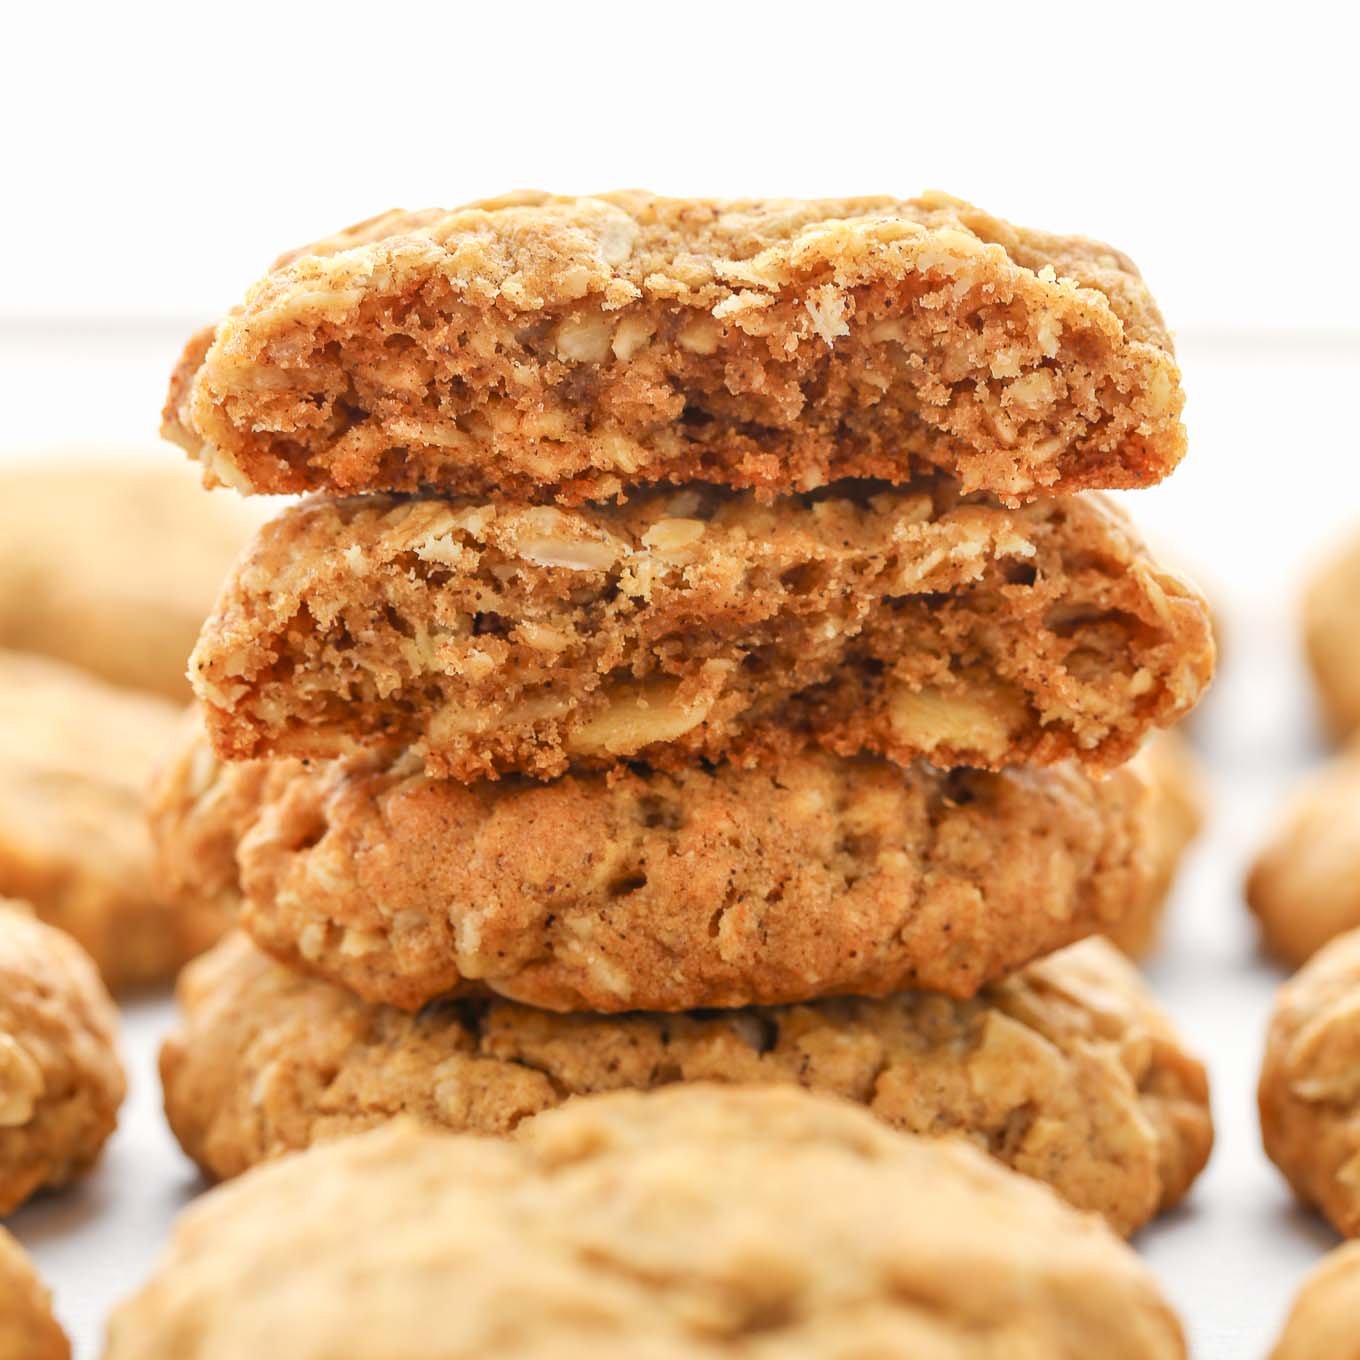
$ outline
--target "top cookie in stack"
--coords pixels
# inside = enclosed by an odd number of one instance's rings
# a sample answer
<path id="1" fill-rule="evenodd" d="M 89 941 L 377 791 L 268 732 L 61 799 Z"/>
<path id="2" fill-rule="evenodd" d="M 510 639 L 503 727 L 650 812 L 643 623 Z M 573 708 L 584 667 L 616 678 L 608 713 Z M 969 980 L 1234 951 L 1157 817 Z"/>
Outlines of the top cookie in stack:
<path id="1" fill-rule="evenodd" d="M 1125 765 L 1149 732 L 1186 714 L 1210 679 L 1214 653 L 1203 599 L 1152 559 L 1123 515 L 1080 488 L 1145 486 L 1171 471 L 1184 451 L 1179 376 L 1161 317 L 1130 261 L 1107 246 L 1015 228 L 949 197 L 804 202 L 671 200 L 631 191 L 581 200 L 525 193 L 451 212 L 389 213 L 283 258 L 229 317 L 191 342 L 173 380 L 164 431 L 204 464 L 205 480 L 253 492 L 320 491 L 266 526 L 231 576 L 190 664 L 218 758 L 260 762 L 216 800 L 217 838 L 237 846 L 244 921 L 272 952 L 378 999 L 413 1008 L 466 983 L 557 1006 L 620 1010 L 800 1001 L 835 992 L 886 992 L 923 981 L 962 996 L 1134 908 L 1146 857 L 1142 779 Z M 323 844 L 332 861 L 299 875 L 246 869 L 251 850 L 287 825 L 284 859 Z M 453 903 L 439 883 L 454 862 L 467 876 Z"/>

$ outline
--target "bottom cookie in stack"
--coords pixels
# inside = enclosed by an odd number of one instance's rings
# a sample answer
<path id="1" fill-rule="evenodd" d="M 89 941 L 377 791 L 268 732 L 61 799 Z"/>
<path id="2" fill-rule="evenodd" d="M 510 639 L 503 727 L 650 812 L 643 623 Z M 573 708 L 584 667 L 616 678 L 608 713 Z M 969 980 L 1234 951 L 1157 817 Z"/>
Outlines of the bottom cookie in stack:
<path id="1" fill-rule="evenodd" d="M 645 1090 L 680 1082 L 795 1084 L 858 1101 L 897 1129 L 933 1135 L 962 1134 L 1017 1170 L 1049 1183 L 1073 1205 L 1098 1212 L 1125 1235 L 1182 1197 L 1207 1160 L 1213 1137 L 1204 1068 L 1187 1053 L 1132 965 L 1101 939 L 1088 940 L 1027 967 L 968 1001 L 915 990 L 877 1000 L 848 998 L 795 1005 L 675 1014 L 562 1015 L 491 997 L 437 1002 L 413 1014 L 363 1001 L 342 988 L 296 975 L 236 935 L 191 966 L 180 982 L 181 1028 L 166 1041 L 161 1060 L 167 1115 L 183 1147 L 211 1178 L 231 1177 L 268 1158 L 407 1115 L 446 1131 L 508 1134 L 521 1120 L 576 1096 L 623 1088 Z"/>

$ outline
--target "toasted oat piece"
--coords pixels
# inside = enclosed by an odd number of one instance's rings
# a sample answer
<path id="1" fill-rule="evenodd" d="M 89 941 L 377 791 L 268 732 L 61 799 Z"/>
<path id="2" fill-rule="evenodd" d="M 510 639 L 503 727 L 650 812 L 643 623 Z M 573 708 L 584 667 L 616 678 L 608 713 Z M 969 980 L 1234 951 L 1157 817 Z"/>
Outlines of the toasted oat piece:
<path id="1" fill-rule="evenodd" d="M 1360 1243 L 1352 1242 L 1331 1250 L 1308 1275 L 1297 1292 L 1282 1332 L 1270 1354 L 1269 1360 L 1356 1360 L 1360 1352 Z"/>
<path id="2" fill-rule="evenodd" d="M 526 1121 L 511 1140 L 437 1135 L 403 1122 L 275 1162 L 205 1196 L 180 1221 L 169 1253 L 150 1282 L 111 1318 L 106 1360 L 207 1360 L 221 1356 L 277 1355 L 284 1336 L 289 1360 L 469 1360 L 722 1360 L 847 1360 L 870 1357 L 1184 1360 L 1182 1331 L 1149 1271 L 1095 1216 L 1075 1212 L 1045 1188 L 999 1167 L 972 1148 L 899 1134 L 850 1104 L 794 1090 L 698 1086 L 591 1096 Z"/>
<path id="3" fill-rule="evenodd" d="M 41 1282 L 21 1247 L 4 1228 L 0 1226 L 0 1360 L 70 1360 L 70 1343 L 52 1313 L 50 1293 Z"/>
<path id="4" fill-rule="evenodd" d="M 90 958 L 69 936 L 36 920 L 25 905 L 0 898 L 0 1217 L 8 1214 L 39 1189 L 64 1185 L 90 1169 L 114 1129 L 126 1084 L 117 1052 L 117 1014 Z"/>
<path id="5" fill-rule="evenodd" d="M 210 1177 L 228 1178 L 269 1157 L 375 1126 L 404 1114 L 453 1132 L 507 1133 L 522 1119 L 573 1096 L 620 1088 L 651 1089 L 675 1082 L 792 1083 L 856 1100 L 903 1131 L 939 1136 L 962 1134 L 1015 1169 L 1049 1183 L 1074 1206 L 1100 1213 L 1124 1235 L 1181 1199 L 1207 1160 L 1213 1139 L 1205 1069 L 1188 1053 L 1134 968 L 1101 939 L 1073 945 L 962 1002 L 925 992 L 787 1006 L 679 1014 L 559 1015 L 497 999 L 440 1003 L 413 1015 L 363 1002 L 344 989 L 293 974 L 237 935 L 194 964 L 179 981 L 181 1024 L 161 1050 L 167 1116 L 182 1146 Z"/>
<path id="6" fill-rule="evenodd" d="M 1151 829 L 1148 860 L 1150 869 L 1149 883 L 1139 905 L 1105 933 L 1127 955 L 1140 960 L 1154 951 L 1160 939 L 1166 907 L 1185 855 L 1202 828 L 1208 805 L 1207 783 L 1199 758 L 1183 734 L 1175 729 L 1156 734 L 1135 759 L 1136 766 L 1148 781 L 1151 792 L 1149 810 Z"/>
<path id="7" fill-rule="evenodd" d="M 1259 1085 L 1259 1108 L 1264 1148 L 1301 1200 L 1317 1207 L 1344 1236 L 1360 1236 L 1360 1007 L 1360 930 L 1351 930 L 1334 938 L 1279 990 L 1269 1026 Z"/>
<path id="8" fill-rule="evenodd" d="M 1360 926 L 1360 746 L 1359 742 L 1311 774 L 1292 795 L 1247 875 L 1245 898 L 1258 920 L 1264 944 L 1271 954 L 1296 968 L 1336 935 Z"/>
<path id="9" fill-rule="evenodd" d="M 293 967 L 343 983 L 368 999 L 412 1009 L 468 984 L 554 1010 L 668 1010 L 794 1001 L 835 994 L 879 995 L 914 985 L 965 996 L 1036 957 L 1142 911 L 1151 873 L 1151 806 L 1145 778 L 1133 767 L 1096 782 L 1072 769 L 939 772 L 923 765 L 904 770 L 873 758 L 793 757 L 766 769 L 716 768 L 572 775 L 547 783 L 516 780 L 466 785 L 421 774 L 418 760 L 371 755 L 317 766 L 291 760 L 217 765 L 202 742 L 188 745 L 163 774 L 152 799 L 161 890 L 192 902 L 240 892 L 240 921 L 262 946 Z"/>
<path id="10" fill-rule="evenodd" d="M 196 635 L 237 552 L 263 520 L 267 503 L 246 503 L 235 497 L 207 497 L 185 468 L 134 458 L 117 461 L 51 457 L 0 469 L 0 648 L 44 654 L 83 668 L 115 684 L 152 691 L 184 703 L 190 697 L 185 672 Z"/>
<path id="11" fill-rule="evenodd" d="M 806 490 L 849 475 L 903 481 L 934 468 L 1016 502 L 1050 490 L 1149 485 L 1170 472 L 1185 451 L 1179 371 L 1164 322 L 1130 260 L 1104 244 L 1017 228 L 940 193 L 913 199 L 682 201 L 634 191 L 577 199 L 525 193 L 448 212 L 387 213 L 283 258 L 227 319 L 191 340 L 172 381 L 162 432 L 204 464 L 205 480 L 255 491 L 439 491 L 573 502 L 607 498 L 641 482 L 698 480 L 772 493 Z"/>
<path id="12" fill-rule="evenodd" d="M 109 986 L 118 989 L 170 979 L 185 961 L 217 940 L 228 922 L 215 902 L 171 902 L 153 887 L 149 874 L 151 850 L 145 825 L 144 799 L 152 771 L 176 744 L 183 710 L 158 696 L 113 687 L 82 671 L 42 657 L 0 651 L 0 893 L 29 901 L 42 919 L 72 934 L 93 957 Z"/>
<path id="13" fill-rule="evenodd" d="M 375 745 L 415 746 L 432 774 L 468 781 L 517 771 L 545 777 L 637 759 L 668 770 L 720 757 L 749 765 L 817 743 L 844 756 L 868 750 L 896 760 L 987 768 L 1077 760 L 1096 771 L 1129 759 L 1151 727 L 1170 723 L 1191 709 L 1211 677 L 1214 651 L 1206 606 L 1196 591 L 1152 560 L 1122 514 L 1098 497 L 1045 500 L 1011 511 L 935 478 L 901 490 L 845 483 L 830 493 L 760 504 L 751 495 L 696 488 L 642 495 L 619 506 L 573 508 L 376 497 L 308 501 L 272 520 L 242 557 L 196 647 L 190 669 L 217 751 L 234 760 L 280 753 L 324 758 Z"/>
<path id="14" fill-rule="evenodd" d="M 1356 535 L 1339 551 L 1332 555 L 1312 574 L 1303 597 L 1302 618 L 1304 641 L 1323 715 L 1333 735 L 1339 740 L 1360 731 L 1360 535 Z"/>

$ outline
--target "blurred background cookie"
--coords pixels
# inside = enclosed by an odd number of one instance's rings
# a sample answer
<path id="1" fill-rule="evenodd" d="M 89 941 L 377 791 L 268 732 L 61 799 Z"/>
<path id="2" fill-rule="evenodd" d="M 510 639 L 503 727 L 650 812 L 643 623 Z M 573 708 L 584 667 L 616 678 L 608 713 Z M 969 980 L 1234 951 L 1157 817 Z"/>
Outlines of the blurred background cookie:
<path id="1" fill-rule="evenodd" d="M 38 1189 L 61 1186 L 90 1168 L 114 1128 L 126 1083 L 117 1052 L 117 1013 L 88 956 L 70 937 L 35 920 L 21 904 L 0 900 L 0 1215 L 8 1214 Z"/>
<path id="2" fill-rule="evenodd" d="M 216 905 L 177 904 L 154 891 L 149 874 L 150 844 L 144 817 L 144 795 L 154 767 L 178 737 L 182 709 L 164 698 L 108 685 L 86 672 L 36 655 L 0 651 L 0 893 L 30 901 L 41 918 L 69 932 L 90 952 L 109 986 L 119 988 L 164 980 L 219 936 L 226 920 Z"/>
<path id="3" fill-rule="evenodd" d="M 50 1293 L 39 1279 L 22 1249 L 10 1234 L 0 1227 L 0 1360 L 68 1360 L 71 1352 L 68 1340 L 52 1314 Z"/>
<path id="4" fill-rule="evenodd" d="M 45 458 L 0 466 L 0 647 L 45 654 L 84 668 L 109 681 L 183 700 L 190 696 L 185 673 L 189 652 L 234 557 L 266 513 L 266 502 L 248 502 L 235 495 L 204 496 L 193 473 L 163 454 L 119 461 Z"/>
<path id="5" fill-rule="evenodd" d="M 1280 1337 L 1270 1355 L 1270 1360 L 1358 1360 L 1360 1356 L 1360 1243 L 1349 1243 L 1330 1252 L 1306 1278 L 1297 1294 Z"/>
<path id="6" fill-rule="evenodd" d="M 1302 605 L 1304 643 L 1324 719 L 1334 737 L 1341 739 L 1360 728 L 1360 532 L 1356 533 L 1346 544 L 1314 570 L 1305 589 Z"/>

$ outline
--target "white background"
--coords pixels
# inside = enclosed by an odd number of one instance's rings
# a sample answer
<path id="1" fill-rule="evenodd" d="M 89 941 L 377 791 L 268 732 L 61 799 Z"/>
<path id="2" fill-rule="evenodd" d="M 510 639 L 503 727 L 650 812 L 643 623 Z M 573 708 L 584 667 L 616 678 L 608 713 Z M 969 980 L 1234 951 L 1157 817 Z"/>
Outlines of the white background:
<path id="1" fill-rule="evenodd" d="M 1289 781 L 1319 755 L 1291 617 L 1298 580 L 1316 555 L 1360 517 L 1360 437 L 1354 412 L 1360 367 L 1354 31 L 1335 6 L 1051 5 L 635 4 L 148 7 L 28 7 L 6 19 L 0 76 L 5 211 L 0 217 L 0 458 L 150 444 L 169 366 L 188 331 L 232 303 L 278 251 L 391 205 L 451 204 L 525 184 L 577 192 L 632 183 L 671 192 L 833 194 L 946 188 L 1023 223 L 1106 237 L 1138 259 L 1177 333 L 1189 399 L 1190 457 L 1171 482 L 1129 500 L 1150 533 L 1212 592 L 1225 624 L 1226 664 L 1196 731 L 1213 765 L 1216 817 L 1180 888 L 1169 942 L 1152 980 L 1212 1071 L 1220 1146 L 1190 1205 L 1137 1241 L 1187 1320 L 1198 1357 L 1263 1356 L 1299 1277 L 1333 1237 L 1292 1206 L 1258 1147 L 1251 1093 L 1275 973 L 1257 959 L 1238 889 L 1243 867 Z M 143 1278 L 192 1180 L 159 1121 L 151 1055 L 169 1011 L 153 1003 L 130 1012 L 126 1041 L 135 1084 L 127 1119 L 100 1173 L 79 1191 L 32 1206 L 12 1222 L 53 1284 L 82 1360 L 93 1356 L 107 1306 Z"/>

